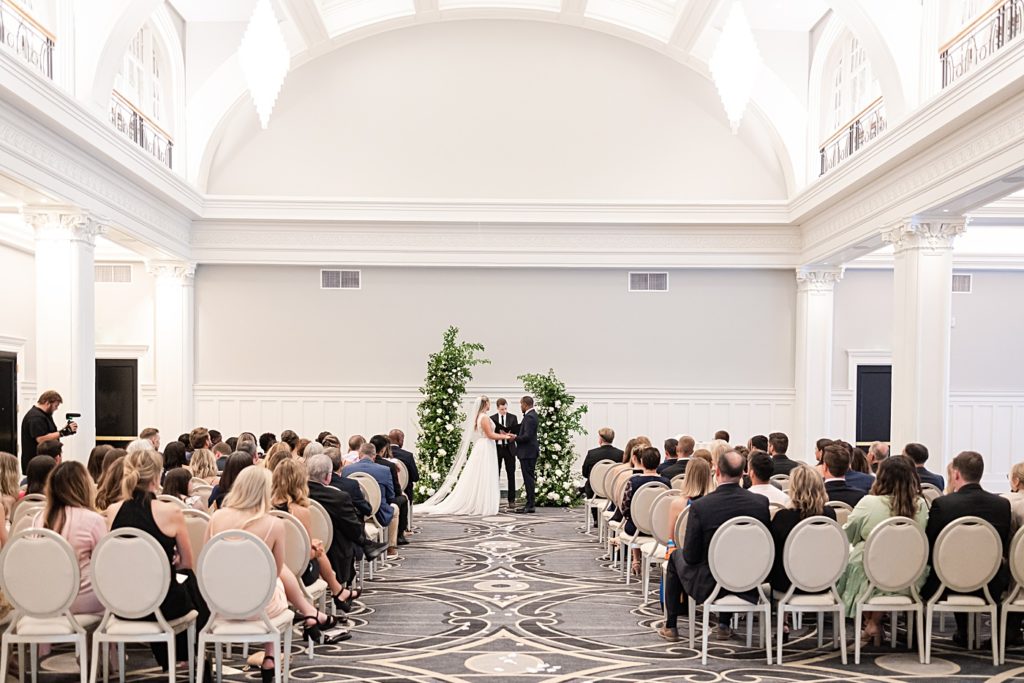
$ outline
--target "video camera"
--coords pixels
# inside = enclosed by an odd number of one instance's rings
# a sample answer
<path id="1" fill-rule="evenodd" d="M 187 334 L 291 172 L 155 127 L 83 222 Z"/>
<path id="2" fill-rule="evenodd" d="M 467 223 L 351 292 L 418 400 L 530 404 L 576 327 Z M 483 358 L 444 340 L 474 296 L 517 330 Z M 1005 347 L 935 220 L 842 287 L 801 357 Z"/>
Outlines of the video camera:
<path id="1" fill-rule="evenodd" d="M 65 415 L 67 422 L 65 426 L 59 431 L 61 437 L 69 436 L 75 433 L 71 426 L 75 419 L 81 417 L 81 413 L 72 413 L 70 412 Z"/>

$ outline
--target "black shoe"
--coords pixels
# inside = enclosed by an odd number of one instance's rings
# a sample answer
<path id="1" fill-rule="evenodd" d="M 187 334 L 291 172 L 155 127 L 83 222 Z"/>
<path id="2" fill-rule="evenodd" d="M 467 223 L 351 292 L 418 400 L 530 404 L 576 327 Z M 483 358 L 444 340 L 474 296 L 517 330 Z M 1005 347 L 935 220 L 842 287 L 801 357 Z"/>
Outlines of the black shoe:
<path id="1" fill-rule="evenodd" d="M 387 542 L 376 544 L 368 544 L 363 546 L 364 554 L 367 560 L 373 560 L 380 556 L 388 547 Z"/>
<path id="2" fill-rule="evenodd" d="M 273 683 L 275 680 L 275 676 L 276 666 L 272 667 L 261 666 L 260 670 L 262 683 Z M 267 661 L 274 662 L 274 657 L 264 656 L 264 665 Z"/>
<path id="3" fill-rule="evenodd" d="M 399 535 L 397 539 L 397 545 L 402 546 L 407 545 L 410 543 L 404 535 Z"/>
<path id="4" fill-rule="evenodd" d="M 957 647 L 964 648 L 968 648 L 967 637 L 963 634 L 956 631 L 950 640 L 951 644 Z"/>
<path id="5" fill-rule="evenodd" d="M 516 508 L 516 509 L 512 511 L 517 514 L 521 514 L 525 513 L 530 512 L 530 510 L 524 507 L 521 508 Z"/>
<path id="6" fill-rule="evenodd" d="M 526 513 L 534 513 L 536 512 L 535 508 L 531 506 L 532 507 L 525 508 L 524 511 Z"/>

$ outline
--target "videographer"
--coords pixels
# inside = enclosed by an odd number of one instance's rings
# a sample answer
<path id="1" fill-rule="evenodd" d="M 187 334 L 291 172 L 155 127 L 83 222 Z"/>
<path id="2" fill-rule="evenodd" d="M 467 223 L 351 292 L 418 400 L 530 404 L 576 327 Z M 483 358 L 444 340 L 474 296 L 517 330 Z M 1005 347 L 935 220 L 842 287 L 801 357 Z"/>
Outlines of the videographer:
<path id="1" fill-rule="evenodd" d="M 37 402 L 26 414 L 22 422 L 21 430 L 22 450 L 21 462 L 22 472 L 27 472 L 28 463 L 37 455 L 37 450 L 40 443 L 50 440 L 58 440 L 62 437 L 71 435 L 77 432 L 78 428 L 77 423 L 69 420 L 66 426 L 58 430 L 53 418 L 53 414 L 64 401 L 57 391 L 48 390 L 41 395 Z"/>

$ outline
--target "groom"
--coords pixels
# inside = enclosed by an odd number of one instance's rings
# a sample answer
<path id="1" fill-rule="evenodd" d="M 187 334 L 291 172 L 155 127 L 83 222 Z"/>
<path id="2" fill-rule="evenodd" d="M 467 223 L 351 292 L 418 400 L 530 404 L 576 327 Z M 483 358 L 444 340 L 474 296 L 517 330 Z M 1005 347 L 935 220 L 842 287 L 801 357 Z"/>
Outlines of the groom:
<path id="1" fill-rule="evenodd" d="M 499 470 L 504 466 L 507 478 L 508 486 L 507 496 L 509 509 L 514 507 L 517 489 L 515 482 L 515 459 L 516 447 L 514 442 L 510 440 L 502 440 L 496 442 L 496 447 Z M 515 415 L 508 413 L 507 399 L 499 398 L 496 402 L 498 412 L 491 416 L 495 432 L 499 434 L 515 434 L 518 429 L 518 422 Z"/>
<path id="2" fill-rule="evenodd" d="M 539 451 L 537 436 L 538 419 L 534 406 L 534 399 L 530 396 L 523 396 L 520 403 L 523 419 L 519 426 L 518 432 L 513 438 L 516 445 L 516 455 L 519 461 L 526 492 L 526 502 L 524 507 L 514 511 L 518 513 L 535 513 L 535 469 Z"/>

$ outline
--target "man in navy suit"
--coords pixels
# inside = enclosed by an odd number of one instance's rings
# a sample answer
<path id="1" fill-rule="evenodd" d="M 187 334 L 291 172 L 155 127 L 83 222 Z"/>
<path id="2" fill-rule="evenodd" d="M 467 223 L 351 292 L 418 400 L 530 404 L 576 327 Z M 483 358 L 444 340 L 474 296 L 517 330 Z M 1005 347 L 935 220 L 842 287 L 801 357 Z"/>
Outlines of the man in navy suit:
<path id="1" fill-rule="evenodd" d="M 903 454 L 911 458 L 915 463 L 921 483 L 931 484 L 935 486 L 941 491 L 945 491 L 945 479 L 939 474 L 928 471 L 924 466 L 929 457 L 929 451 L 925 445 L 918 443 L 909 443 L 904 447 Z"/>
<path id="2" fill-rule="evenodd" d="M 343 475 L 347 477 L 354 472 L 363 472 L 372 476 L 379 486 L 381 493 L 381 504 L 376 515 L 376 519 L 381 526 L 388 528 L 389 544 L 387 554 L 390 557 L 396 556 L 399 532 L 399 518 L 397 506 L 386 501 L 395 500 L 395 493 L 391 471 L 388 467 L 375 462 L 377 451 L 375 446 L 371 443 L 364 443 L 360 448 L 358 461 L 344 467 Z"/>
<path id="3" fill-rule="evenodd" d="M 836 444 L 829 444 L 823 448 L 824 485 L 829 501 L 840 501 L 853 507 L 867 494 L 863 491 L 848 485 L 847 479 L 850 462 L 850 458 L 845 448 Z"/>
<path id="4" fill-rule="evenodd" d="M 391 430 L 388 435 L 391 446 L 391 452 L 393 457 L 403 463 L 407 470 L 409 476 L 409 480 L 404 492 L 408 499 L 411 506 L 413 498 L 413 485 L 420 479 L 414 456 L 411 452 L 404 450 L 404 432 L 396 428 Z"/>
<path id="5" fill-rule="evenodd" d="M 523 396 L 520 403 L 523 416 L 518 431 L 512 438 L 516 445 L 516 455 L 519 461 L 526 492 L 526 502 L 524 507 L 514 510 L 518 513 L 535 513 L 535 473 L 536 463 L 539 456 L 539 444 L 537 438 L 538 417 L 534 407 L 534 399 L 530 396 Z"/>

